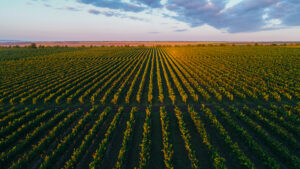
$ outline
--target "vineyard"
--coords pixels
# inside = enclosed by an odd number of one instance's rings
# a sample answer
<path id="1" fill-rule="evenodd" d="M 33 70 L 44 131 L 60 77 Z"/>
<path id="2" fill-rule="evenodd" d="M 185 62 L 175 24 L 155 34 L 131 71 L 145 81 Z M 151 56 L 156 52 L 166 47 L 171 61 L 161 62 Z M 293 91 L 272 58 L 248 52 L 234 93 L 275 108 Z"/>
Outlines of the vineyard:
<path id="1" fill-rule="evenodd" d="M 153 169 L 157 168 L 200 169 L 271 168 L 300 169 L 300 48 L 285 46 L 204 46 L 150 47 L 71 47 L 19 48 L 0 48 L 0 168 L 19 169 L 47 169 L 54 168 L 77 169 L 89 168 L 120 169 Z"/>

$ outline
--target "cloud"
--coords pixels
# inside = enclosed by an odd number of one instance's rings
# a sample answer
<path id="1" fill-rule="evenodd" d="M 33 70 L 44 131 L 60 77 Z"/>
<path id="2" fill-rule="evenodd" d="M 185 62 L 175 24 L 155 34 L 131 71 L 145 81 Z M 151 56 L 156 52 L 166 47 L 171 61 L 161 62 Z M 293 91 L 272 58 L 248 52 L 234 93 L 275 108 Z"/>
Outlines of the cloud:
<path id="1" fill-rule="evenodd" d="M 93 6 L 99 7 L 113 9 L 117 9 L 125 11 L 138 12 L 145 10 L 145 7 L 141 6 L 137 4 L 131 3 L 123 2 L 119 0 L 76 0 L 81 3 L 95 5 Z"/>
<path id="2" fill-rule="evenodd" d="M 74 11 L 80 11 L 80 9 L 73 7 L 68 6 L 64 8 L 67 10 Z"/>
<path id="3" fill-rule="evenodd" d="M 135 0 L 135 2 L 140 3 L 141 3 L 150 7 L 154 8 L 158 8 L 162 7 L 161 2 L 161 0 Z"/>
<path id="4" fill-rule="evenodd" d="M 33 1 L 34 2 L 42 3 L 40 4 L 45 7 L 50 8 L 61 10 L 77 11 L 81 11 L 81 8 L 80 7 L 66 6 L 57 6 L 54 4 L 52 2 L 52 5 L 50 0 L 31 0 L 32 2 L 28 2 L 26 3 L 32 5 Z"/>
<path id="5" fill-rule="evenodd" d="M 133 16 L 129 16 L 123 15 L 124 18 L 126 18 L 134 20 L 143 21 L 148 21 L 146 19 L 140 18 Z"/>
<path id="6" fill-rule="evenodd" d="M 135 20 L 144 21 L 144 19 L 133 16 L 129 16 L 125 14 L 119 12 L 113 11 L 107 11 L 94 9 L 90 9 L 89 8 L 88 13 L 96 15 L 103 15 L 109 17 L 114 17 L 125 18 Z"/>
<path id="7" fill-rule="evenodd" d="M 55 7 L 54 9 L 62 10 L 75 11 L 73 12 L 81 11 L 81 9 L 79 8 L 68 6 L 64 6 L 66 7 Z M 52 7 L 50 6 L 45 6 L 48 7 Z"/>
<path id="8" fill-rule="evenodd" d="M 179 15 L 172 17 L 178 20 L 188 23 L 192 27 L 201 26 L 205 24 L 212 26 L 218 29 L 224 29 L 231 33 L 240 32 L 244 32 L 259 31 L 264 24 L 264 21 L 262 17 L 265 9 L 275 4 L 277 0 L 245 0 L 230 8 L 226 8 L 225 9 L 226 5 L 225 1 L 221 0 L 202 1 L 192 0 L 187 1 L 185 0 L 169 0 L 167 6 L 168 10 L 174 11 Z"/>
<path id="9" fill-rule="evenodd" d="M 186 32 L 188 30 L 186 29 L 178 29 L 174 30 L 174 32 Z"/>
<path id="10" fill-rule="evenodd" d="M 89 9 L 88 12 L 89 13 L 97 15 L 102 13 L 98 10 L 93 9 Z"/>
<path id="11" fill-rule="evenodd" d="M 93 9 L 89 9 L 88 12 L 95 15 L 102 15 L 110 17 L 114 16 L 118 17 L 123 16 L 122 14 L 112 11 L 105 11 Z"/>
<path id="12" fill-rule="evenodd" d="M 51 5 L 46 3 L 43 3 L 43 6 L 47 7 L 51 7 Z"/>
<path id="13" fill-rule="evenodd" d="M 276 4 L 273 8 L 269 9 L 269 17 L 272 19 L 280 19 L 284 25 L 289 26 L 299 26 L 300 24 L 300 18 L 299 20 L 300 14 L 300 1 L 296 0 L 291 0 L 289 1 L 283 1 Z"/>
<path id="14" fill-rule="evenodd" d="M 228 6 L 228 0 L 166 0 L 163 4 L 161 0 L 129 0 L 125 1 L 115 0 L 77 0 L 78 2 L 93 5 L 97 7 L 113 9 L 128 12 L 134 12 L 138 13 L 144 11 L 150 10 L 154 8 L 165 9 L 160 11 L 168 11 L 176 15 L 169 15 L 169 13 L 162 13 L 162 16 L 175 19 L 188 24 L 192 27 L 196 27 L 204 25 L 209 25 L 216 28 L 230 33 L 247 32 L 253 32 L 274 29 L 280 29 L 284 27 L 300 26 L 300 0 L 243 0 L 233 5 Z"/>

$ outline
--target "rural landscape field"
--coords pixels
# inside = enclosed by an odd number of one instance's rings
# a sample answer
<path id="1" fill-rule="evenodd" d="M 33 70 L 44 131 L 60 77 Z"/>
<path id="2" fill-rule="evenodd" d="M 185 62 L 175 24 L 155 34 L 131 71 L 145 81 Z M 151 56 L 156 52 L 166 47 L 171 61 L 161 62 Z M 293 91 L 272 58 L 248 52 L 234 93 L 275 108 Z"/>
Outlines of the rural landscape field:
<path id="1" fill-rule="evenodd" d="M 0 132 L 1 168 L 28 168 L 32 169 L 41 168 L 112 168 L 135 169 L 176 168 L 180 169 L 237 168 L 286 168 L 297 169 L 300 165 L 300 113 L 299 108 L 300 88 L 300 46 L 292 45 L 272 45 L 264 46 L 258 44 L 241 46 L 229 45 L 148 46 L 106 47 L 24 47 L 0 48 Z"/>
<path id="2" fill-rule="evenodd" d="M 0 1 L 0 169 L 300 169 L 300 0 L 4 0 Z"/>

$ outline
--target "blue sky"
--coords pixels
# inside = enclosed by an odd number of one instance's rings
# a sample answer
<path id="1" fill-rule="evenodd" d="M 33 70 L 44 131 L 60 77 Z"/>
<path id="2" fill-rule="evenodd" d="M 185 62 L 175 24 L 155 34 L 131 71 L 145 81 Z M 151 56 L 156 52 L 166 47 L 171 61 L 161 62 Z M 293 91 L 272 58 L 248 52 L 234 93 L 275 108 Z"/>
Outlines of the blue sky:
<path id="1" fill-rule="evenodd" d="M 104 41 L 117 40 L 121 41 L 125 40 L 130 41 L 135 40 L 142 41 L 169 40 L 174 41 L 178 40 L 183 41 L 300 41 L 300 0 L 0 0 L 0 40 L 24 40 L 59 41 L 64 40 L 68 41 L 77 40 Z"/>

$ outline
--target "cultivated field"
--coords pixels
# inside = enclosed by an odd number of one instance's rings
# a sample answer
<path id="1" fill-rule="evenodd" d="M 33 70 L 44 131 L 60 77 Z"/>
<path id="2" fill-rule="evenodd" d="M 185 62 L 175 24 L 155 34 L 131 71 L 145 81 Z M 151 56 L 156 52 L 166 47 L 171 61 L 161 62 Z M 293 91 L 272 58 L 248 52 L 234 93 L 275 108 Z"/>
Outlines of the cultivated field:
<path id="1" fill-rule="evenodd" d="M 110 168 L 121 169 L 145 168 L 149 169 L 162 168 L 194 169 L 223 168 L 233 169 L 238 168 L 283 168 L 300 169 L 300 47 L 276 46 L 182 46 L 180 47 L 121 47 L 65 48 L 61 47 L 31 48 L 0 48 L 0 168 L 28 168 L 32 169 L 41 168 Z"/>
<path id="2" fill-rule="evenodd" d="M 221 42 L 215 41 L 37 41 L 39 42 L 34 42 L 37 46 L 45 46 L 58 47 L 56 46 L 65 47 L 65 46 L 72 47 L 87 47 L 94 46 L 92 47 L 114 46 L 149 46 L 147 47 L 156 46 L 181 46 L 194 45 L 192 46 L 201 45 L 218 45 L 222 44 L 229 45 L 253 45 L 257 44 L 262 45 L 274 45 L 272 44 L 281 45 L 286 45 L 295 46 L 299 47 L 300 45 L 299 41 L 291 42 L 258 42 L 260 43 L 252 42 L 233 42 L 219 41 Z M 15 46 L 24 47 L 29 46 L 32 42 L 23 42 L 21 41 L 11 42 L 1 41 L 0 39 L 0 47 L 10 47 Z"/>

